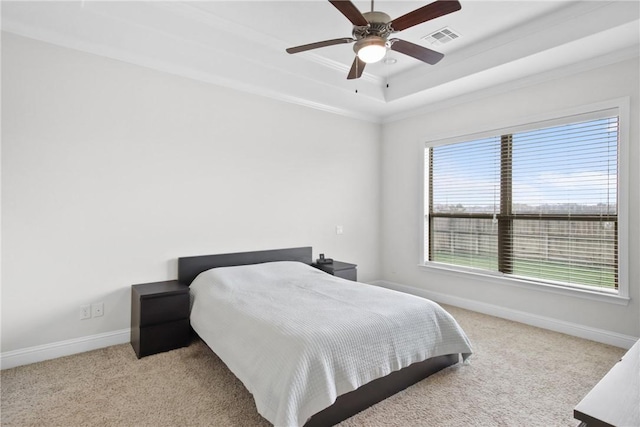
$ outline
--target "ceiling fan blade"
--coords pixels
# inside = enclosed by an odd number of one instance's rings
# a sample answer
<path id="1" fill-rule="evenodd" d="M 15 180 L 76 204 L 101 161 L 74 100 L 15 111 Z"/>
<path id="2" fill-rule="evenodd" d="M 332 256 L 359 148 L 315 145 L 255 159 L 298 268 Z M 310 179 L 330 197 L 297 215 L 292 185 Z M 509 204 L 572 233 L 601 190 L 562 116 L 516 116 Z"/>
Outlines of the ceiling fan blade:
<path id="1" fill-rule="evenodd" d="M 329 0 L 329 2 L 341 12 L 353 25 L 360 26 L 365 26 L 369 25 L 368 21 L 366 20 L 362 14 L 352 2 L 348 0 Z"/>
<path id="2" fill-rule="evenodd" d="M 444 56 L 444 54 L 440 53 L 413 43 L 398 39 L 390 39 L 389 41 L 391 44 L 390 49 L 412 57 L 429 64 L 433 65 L 440 61 Z"/>
<path id="3" fill-rule="evenodd" d="M 364 68 L 366 64 L 365 62 L 361 60 L 357 55 L 354 60 L 351 68 L 348 75 L 347 79 L 356 79 L 361 77 L 363 73 Z"/>
<path id="4" fill-rule="evenodd" d="M 353 43 L 355 40 L 351 38 L 341 38 L 339 39 L 335 39 L 318 42 L 303 45 L 295 47 L 287 48 L 286 53 L 293 54 L 309 50 L 325 47 L 340 44 Z"/>
<path id="5" fill-rule="evenodd" d="M 401 31 L 411 27 L 456 11 L 461 10 L 461 4 L 456 0 L 437 0 L 437 1 L 422 7 L 393 20 L 390 24 L 394 32 Z"/>

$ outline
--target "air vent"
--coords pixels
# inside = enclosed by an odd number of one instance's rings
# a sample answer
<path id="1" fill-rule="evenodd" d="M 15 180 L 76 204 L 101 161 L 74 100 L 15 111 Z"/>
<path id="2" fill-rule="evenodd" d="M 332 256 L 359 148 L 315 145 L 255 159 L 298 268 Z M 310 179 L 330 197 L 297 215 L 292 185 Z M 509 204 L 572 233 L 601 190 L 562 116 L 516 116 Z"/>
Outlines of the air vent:
<path id="1" fill-rule="evenodd" d="M 429 35 L 428 35 L 421 38 L 434 46 L 438 46 L 446 44 L 461 37 L 459 36 L 461 35 L 449 27 L 445 27 Z"/>

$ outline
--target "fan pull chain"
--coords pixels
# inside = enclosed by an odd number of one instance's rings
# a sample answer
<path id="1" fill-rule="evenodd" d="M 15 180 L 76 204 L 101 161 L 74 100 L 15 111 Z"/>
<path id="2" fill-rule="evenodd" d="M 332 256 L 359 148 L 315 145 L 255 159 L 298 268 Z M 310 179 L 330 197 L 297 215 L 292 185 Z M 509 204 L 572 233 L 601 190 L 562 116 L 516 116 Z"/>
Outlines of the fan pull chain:
<path id="1" fill-rule="evenodd" d="M 355 64 L 356 75 L 359 75 L 358 69 L 359 65 L 359 60 L 358 62 L 356 59 Z M 358 91 L 357 87 L 356 86 L 355 92 L 357 95 Z M 357 85 L 357 80 L 356 83 Z"/>
<path id="2" fill-rule="evenodd" d="M 389 88 L 389 70 L 390 64 L 387 63 L 385 57 L 385 62 L 382 62 L 385 64 L 386 68 L 386 88 Z M 387 54 L 388 56 L 388 53 Z"/>

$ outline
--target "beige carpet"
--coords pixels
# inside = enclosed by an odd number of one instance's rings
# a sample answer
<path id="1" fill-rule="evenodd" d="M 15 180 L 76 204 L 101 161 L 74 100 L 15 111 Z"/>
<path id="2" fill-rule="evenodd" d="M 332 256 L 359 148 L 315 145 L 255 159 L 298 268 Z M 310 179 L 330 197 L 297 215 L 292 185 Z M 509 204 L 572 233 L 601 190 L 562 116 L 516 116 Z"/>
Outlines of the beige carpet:
<path id="1" fill-rule="evenodd" d="M 137 360 L 131 346 L 126 344 L 3 371 L 1 375 L 1 421 L 3 426 L 236 426 L 269 426 L 257 413 L 251 395 L 202 342 L 197 341 L 189 347 Z M 579 424 L 572 417 L 573 407 L 624 354 L 624 350 L 452 307 L 446 306 L 470 337 L 475 351 L 470 364 L 448 368 L 344 422 L 341 426 L 571 426 Z"/>

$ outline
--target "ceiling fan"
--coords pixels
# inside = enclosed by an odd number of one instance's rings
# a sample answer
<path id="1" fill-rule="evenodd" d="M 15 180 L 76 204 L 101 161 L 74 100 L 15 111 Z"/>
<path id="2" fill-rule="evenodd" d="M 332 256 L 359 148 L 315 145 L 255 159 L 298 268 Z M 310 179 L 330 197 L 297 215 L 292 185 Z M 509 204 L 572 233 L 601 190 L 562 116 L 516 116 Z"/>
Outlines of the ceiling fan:
<path id="1" fill-rule="evenodd" d="M 288 53 L 292 54 L 324 47 L 355 42 L 354 49 L 356 55 L 347 78 L 354 79 L 361 77 L 366 64 L 380 61 L 386 54 L 387 48 L 412 57 L 432 65 L 444 58 L 443 54 L 404 40 L 388 37 L 392 34 L 461 9 L 461 4 L 456 0 L 439 0 L 415 10 L 393 20 L 384 12 L 374 11 L 373 0 L 371 0 L 371 12 L 361 13 L 350 0 L 329 0 L 353 25 L 352 37 L 327 40 L 285 49 Z"/>

